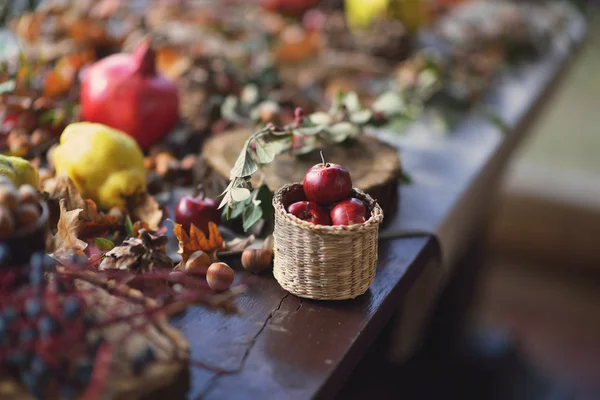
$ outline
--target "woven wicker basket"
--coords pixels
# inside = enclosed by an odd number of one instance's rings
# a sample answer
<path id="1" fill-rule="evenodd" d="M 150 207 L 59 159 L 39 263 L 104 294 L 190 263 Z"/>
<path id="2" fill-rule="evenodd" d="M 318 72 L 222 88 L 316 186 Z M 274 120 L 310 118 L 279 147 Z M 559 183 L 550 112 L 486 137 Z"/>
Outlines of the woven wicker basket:
<path id="1" fill-rule="evenodd" d="M 276 191 L 273 201 L 275 212 L 274 245 L 274 276 L 283 288 L 293 294 L 300 297 L 323 300 L 341 300 L 354 298 L 365 293 L 374 280 L 377 262 L 378 238 L 378 230 L 383 218 L 382 208 L 369 196 L 358 189 L 353 189 L 352 196 L 362 200 L 368 205 L 371 214 L 369 219 L 363 224 L 347 226 L 328 226 L 316 225 L 302 220 L 287 212 L 287 206 L 303 198 L 302 184 L 289 184 Z"/>

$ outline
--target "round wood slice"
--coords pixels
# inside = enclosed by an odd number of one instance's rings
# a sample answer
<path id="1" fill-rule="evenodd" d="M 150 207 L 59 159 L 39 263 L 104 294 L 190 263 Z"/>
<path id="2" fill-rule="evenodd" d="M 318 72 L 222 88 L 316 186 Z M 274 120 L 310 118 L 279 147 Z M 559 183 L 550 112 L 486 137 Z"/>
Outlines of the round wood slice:
<path id="1" fill-rule="evenodd" d="M 399 154 L 395 148 L 371 136 L 361 136 L 351 143 L 327 148 L 324 152 L 326 161 L 342 165 L 350 171 L 354 186 L 366 192 L 378 201 L 385 213 L 391 216 L 396 210 L 398 202 L 398 196 L 397 189 L 401 171 Z M 231 170 L 238 156 L 240 151 L 250 134 L 248 130 L 243 129 L 221 134 L 210 139 L 205 144 L 202 155 L 206 169 L 203 178 L 212 184 L 209 194 L 214 196 L 218 190 L 222 191 L 228 183 Z M 273 162 L 264 169 L 265 177 L 265 182 L 273 191 L 288 183 L 297 182 L 302 182 L 304 175 L 309 168 L 321 161 L 319 153 L 315 152 L 298 158 L 287 154 L 278 156 Z"/>

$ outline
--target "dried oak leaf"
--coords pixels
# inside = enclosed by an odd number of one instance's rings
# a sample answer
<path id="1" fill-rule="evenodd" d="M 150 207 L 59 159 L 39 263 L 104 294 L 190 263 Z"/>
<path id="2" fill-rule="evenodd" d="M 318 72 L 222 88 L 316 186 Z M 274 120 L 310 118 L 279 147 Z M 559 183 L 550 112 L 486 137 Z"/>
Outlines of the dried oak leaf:
<path id="1" fill-rule="evenodd" d="M 67 200 L 62 198 L 59 203 L 60 207 L 60 217 L 57 226 L 57 233 L 49 238 L 48 248 L 49 248 L 53 257 L 59 260 L 63 260 L 72 255 L 86 249 L 87 243 L 79 239 L 78 235 L 82 228 L 83 224 L 81 217 L 82 209 L 78 208 L 69 211 L 66 206 Z"/>
<path id="2" fill-rule="evenodd" d="M 55 201 L 60 199 L 65 201 L 65 206 L 67 210 L 81 209 L 80 217 L 83 221 L 83 225 L 81 229 L 82 236 L 87 236 L 93 233 L 102 231 L 114 227 L 118 226 L 120 222 L 118 217 L 97 211 L 97 206 L 93 200 L 89 199 L 83 199 L 81 195 L 70 178 L 67 176 L 58 176 L 55 180 L 54 185 L 45 189 L 49 194 L 49 198 Z"/>
<path id="3" fill-rule="evenodd" d="M 135 197 L 130 203 L 129 207 L 128 207 L 134 221 L 138 221 L 145 222 L 151 230 L 155 231 L 159 229 L 159 225 L 163 217 L 163 213 L 160 209 L 158 203 L 153 196 L 152 196 L 146 192 Z"/>
<path id="4" fill-rule="evenodd" d="M 181 265 L 185 265 L 191 254 L 199 250 L 201 250 L 209 254 L 215 252 L 224 248 L 224 242 L 216 224 L 209 222 L 209 237 L 207 238 L 205 234 L 193 224 L 190 227 L 190 231 L 189 235 L 180 224 L 175 224 L 173 231 L 179 242 L 179 247 L 178 254 L 182 256 Z"/>
<path id="5" fill-rule="evenodd" d="M 121 246 L 117 246 L 105 254 L 105 257 L 99 267 L 100 270 L 126 270 L 130 272 L 151 272 L 154 270 L 167 269 L 169 270 L 173 268 L 173 262 L 165 252 L 165 246 L 168 240 L 167 236 L 154 236 L 143 229 L 140 232 L 140 237 L 126 239 Z"/>

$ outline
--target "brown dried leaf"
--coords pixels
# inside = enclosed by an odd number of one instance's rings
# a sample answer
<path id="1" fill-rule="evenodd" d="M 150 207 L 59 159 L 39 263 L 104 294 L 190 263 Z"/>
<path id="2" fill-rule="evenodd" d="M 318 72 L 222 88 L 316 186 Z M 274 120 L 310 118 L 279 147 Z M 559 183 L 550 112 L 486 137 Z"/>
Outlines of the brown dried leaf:
<path id="1" fill-rule="evenodd" d="M 223 249 L 224 245 L 222 237 L 216 224 L 209 222 L 209 238 L 207 238 L 202 231 L 192 224 L 190 228 L 190 234 L 186 233 L 181 224 L 176 224 L 173 230 L 175 235 L 179 241 L 179 247 L 178 254 L 180 254 L 182 258 L 181 265 L 185 265 L 191 254 L 196 251 L 201 250 L 209 254 L 217 251 Z"/>
<path id="2" fill-rule="evenodd" d="M 224 246 L 226 251 L 236 252 L 237 251 L 242 251 L 251 245 L 255 240 L 255 236 L 253 235 L 248 236 L 250 237 L 244 238 L 237 238 L 227 242 L 225 242 L 225 246 Z"/>
<path id="3" fill-rule="evenodd" d="M 67 211 L 77 209 L 81 209 L 80 219 L 83 221 L 80 233 L 84 236 L 97 232 L 100 232 L 108 228 L 117 226 L 120 222 L 117 217 L 104 213 L 98 212 L 97 207 L 93 200 L 89 199 L 84 200 L 72 181 L 68 176 L 57 176 L 53 187 L 47 189 L 51 200 L 65 200 L 65 206 Z"/>
<path id="4" fill-rule="evenodd" d="M 164 251 L 164 245 L 167 239 L 166 236 L 152 236 L 147 231 L 143 231 L 142 237 L 126 239 L 121 246 L 117 246 L 105 254 L 105 257 L 99 267 L 100 270 L 116 269 L 121 270 L 127 270 L 131 272 L 150 272 L 156 269 L 173 269 L 173 262 Z"/>
<path id="5" fill-rule="evenodd" d="M 78 235 L 83 226 L 83 221 L 80 216 L 83 210 L 80 208 L 68 211 L 66 206 L 67 202 L 66 199 L 61 199 L 59 204 L 60 206 L 60 218 L 57 225 L 57 233 L 51 239 L 51 243 L 49 243 L 49 247 L 52 251 L 51 255 L 55 258 L 59 260 L 63 259 L 67 256 L 76 252 L 85 250 L 88 244 L 79 239 Z"/>
<path id="6" fill-rule="evenodd" d="M 134 200 L 135 202 L 130 209 L 133 221 L 139 221 L 144 222 L 149 226 L 150 230 L 156 231 L 158 229 L 163 217 L 163 213 L 160 209 L 157 201 L 149 193 L 145 193 Z"/>

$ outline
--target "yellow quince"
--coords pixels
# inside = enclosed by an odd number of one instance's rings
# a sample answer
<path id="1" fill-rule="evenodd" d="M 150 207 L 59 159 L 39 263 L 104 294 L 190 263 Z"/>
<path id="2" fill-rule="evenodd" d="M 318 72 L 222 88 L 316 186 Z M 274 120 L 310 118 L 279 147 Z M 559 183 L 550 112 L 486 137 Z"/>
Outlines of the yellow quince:
<path id="1" fill-rule="evenodd" d="M 60 143 L 52 153 L 52 157 L 56 170 L 57 175 L 68 175 L 84 198 L 89 198 L 93 200 L 103 209 L 109 209 L 113 207 L 125 207 L 128 199 L 138 194 L 146 192 L 146 173 L 142 151 L 134 139 L 125 133 L 101 124 L 85 122 L 80 122 L 67 125 L 60 138 Z"/>
<path id="2" fill-rule="evenodd" d="M 0 155 L 0 176 L 4 176 L 11 180 L 17 187 L 26 184 L 30 185 L 37 189 L 39 185 L 39 179 L 38 170 L 26 160 L 20 157 Z"/>

